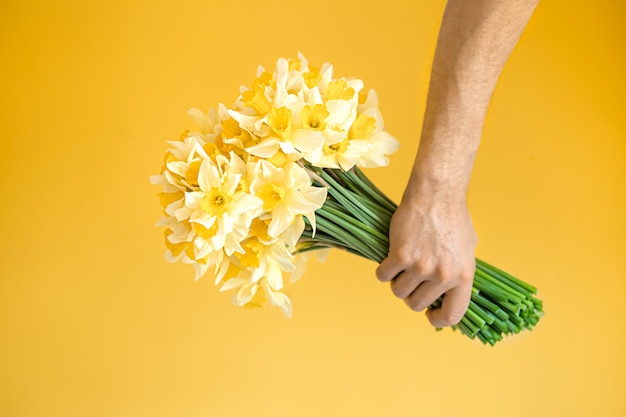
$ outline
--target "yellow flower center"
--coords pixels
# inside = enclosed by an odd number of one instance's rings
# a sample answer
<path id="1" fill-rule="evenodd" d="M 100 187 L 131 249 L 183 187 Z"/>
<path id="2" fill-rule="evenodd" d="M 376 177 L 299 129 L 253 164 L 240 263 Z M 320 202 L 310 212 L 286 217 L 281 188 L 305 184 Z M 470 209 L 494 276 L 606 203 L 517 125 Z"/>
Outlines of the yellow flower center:
<path id="1" fill-rule="evenodd" d="M 158 194 L 160 202 L 160 203 L 164 209 L 165 208 L 172 203 L 185 197 L 183 192 L 179 190 L 179 191 L 174 192 L 170 193 L 162 192 Z"/>
<path id="2" fill-rule="evenodd" d="M 325 153 L 330 154 L 344 153 L 348 147 L 349 143 L 349 139 L 345 139 L 340 142 L 332 145 L 325 145 L 323 149 Z"/>
<path id="3" fill-rule="evenodd" d="M 242 95 L 243 102 L 245 106 L 253 108 L 258 115 L 264 115 L 268 113 L 271 109 L 271 105 L 265 94 L 265 86 L 260 85 L 256 84 L 252 89 L 245 91 Z"/>
<path id="4" fill-rule="evenodd" d="M 189 135 L 190 131 L 189 129 L 186 129 L 182 132 L 181 133 L 179 139 L 180 141 L 184 141 Z"/>
<path id="5" fill-rule="evenodd" d="M 302 74 L 306 85 L 310 88 L 312 88 L 319 84 L 321 80 L 321 74 L 316 70 L 312 70 L 310 71 Z"/>
<path id="6" fill-rule="evenodd" d="M 261 255 L 264 249 L 264 245 L 255 237 L 253 237 L 241 245 L 244 250 L 243 254 L 236 252 L 236 256 L 239 258 L 241 266 L 245 268 L 249 267 L 253 267 L 255 268 L 260 266 L 260 261 Z"/>
<path id="7" fill-rule="evenodd" d="M 355 91 L 352 87 L 348 87 L 346 80 L 340 79 L 329 82 L 326 91 L 326 96 L 327 100 L 336 99 L 349 100 L 354 97 Z"/>
<path id="8" fill-rule="evenodd" d="M 359 91 L 358 98 L 358 104 L 360 105 L 365 104 L 365 103 L 367 100 L 367 92 L 363 89 Z"/>
<path id="9" fill-rule="evenodd" d="M 255 135 L 251 134 L 247 131 L 246 130 L 242 130 L 242 134 L 240 135 L 240 139 L 245 149 L 245 147 L 253 146 L 257 144 L 261 141 L 261 138 Z"/>
<path id="10" fill-rule="evenodd" d="M 289 160 L 287 156 L 284 152 L 279 149 L 274 155 L 267 159 L 267 161 L 276 167 L 284 167 L 284 166 Z"/>
<path id="11" fill-rule="evenodd" d="M 204 196 L 201 203 L 201 208 L 209 214 L 213 216 L 220 216 L 227 212 L 229 207 L 229 204 L 232 199 L 232 197 L 222 192 L 216 188 L 212 188 L 210 193 Z"/>
<path id="12" fill-rule="evenodd" d="M 227 271 L 222 279 L 222 282 L 225 282 L 231 279 L 236 277 L 241 273 L 242 269 L 234 264 L 230 263 L 228 267 Z"/>
<path id="13" fill-rule="evenodd" d="M 190 242 L 172 243 L 168 238 L 169 234 L 170 235 L 174 233 L 169 229 L 164 232 L 165 242 L 166 247 L 171 253 L 173 257 L 179 256 L 182 252 L 192 248 L 192 243 Z"/>
<path id="14" fill-rule="evenodd" d="M 313 106 L 307 105 L 303 108 L 301 112 L 302 124 L 309 129 L 316 130 L 320 131 L 325 129 L 326 125 L 325 121 L 329 114 L 324 104 L 316 104 Z"/>
<path id="15" fill-rule="evenodd" d="M 216 220 L 211 227 L 207 228 L 200 224 L 195 222 L 192 223 L 193 227 L 193 231 L 194 231 L 196 235 L 204 239 L 208 239 L 214 237 L 218 230 L 219 226 Z"/>
<path id="16" fill-rule="evenodd" d="M 260 220 L 259 218 L 255 218 L 252 222 L 250 229 L 250 236 L 256 237 L 261 241 L 269 241 L 273 238 L 268 234 L 268 230 L 269 224 L 271 220 Z"/>
<path id="17" fill-rule="evenodd" d="M 222 137 L 227 138 L 231 138 L 238 137 L 241 133 L 241 129 L 239 124 L 234 118 L 230 118 L 222 122 Z"/>
<path id="18" fill-rule="evenodd" d="M 192 187 L 199 187 L 198 181 L 198 177 L 199 171 L 201 164 L 201 160 L 195 160 L 188 165 L 188 168 L 185 174 L 185 178 L 188 184 Z"/>
<path id="19" fill-rule="evenodd" d="M 267 212 L 271 212 L 283 199 L 285 194 L 285 190 L 281 187 L 274 184 L 268 182 L 264 184 L 258 189 L 257 196 L 263 200 L 263 209 Z"/>
<path id="20" fill-rule="evenodd" d="M 220 136 L 218 135 L 216 138 L 216 143 L 210 142 L 206 143 L 203 147 L 203 149 L 207 154 L 210 159 L 214 162 L 216 162 L 217 158 L 217 156 L 226 153 L 228 153 L 228 151 L 224 152 L 220 150 L 218 143 L 222 146 L 224 145 L 222 141 Z"/>
<path id="21" fill-rule="evenodd" d="M 273 79 L 273 75 L 271 72 L 265 71 L 254 81 L 255 86 L 256 85 L 263 86 L 263 87 L 267 86 L 272 88 L 276 87 Z"/>
<path id="22" fill-rule="evenodd" d="M 301 61 L 298 59 L 289 59 L 289 63 L 288 68 L 290 71 L 293 70 L 299 71 L 301 66 Z"/>
<path id="23" fill-rule="evenodd" d="M 268 113 L 271 108 L 271 104 L 265 94 L 266 87 L 274 88 L 275 84 L 272 73 L 265 71 L 254 81 L 251 89 L 246 91 L 242 94 L 243 104 L 252 108 L 256 111 L 258 115 L 264 115 Z"/>
<path id="24" fill-rule="evenodd" d="M 372 117 L 368 116 L 364 114 L 359 114 L 351 126 L 349 131 L 349 135 L 350 139 L 364 139 L 369 138 L 374 129 L 376 125 L 376 119 Z"/>
<path id="25" fill-rule="evenodd" d="M 267 123 L 272 129 L 281 139 L 285 139 L 289 137 L 291 130 L 292 112 L 289 108 L 285 107 L 278 108 L 272 108 L 267 117 Z"/>

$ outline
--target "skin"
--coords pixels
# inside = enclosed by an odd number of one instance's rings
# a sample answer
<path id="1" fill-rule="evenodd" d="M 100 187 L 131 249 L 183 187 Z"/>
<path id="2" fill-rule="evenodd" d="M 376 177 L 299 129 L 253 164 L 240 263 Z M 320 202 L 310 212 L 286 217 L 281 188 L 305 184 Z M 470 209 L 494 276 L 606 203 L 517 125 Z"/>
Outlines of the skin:
<path id="1" fill-rule="evenodd" d="M 390 225 L 390 246 L 388 256 L 378 267 L 376 274 L 380 281 L 390 282 L 393 294 L 402 299 L 414 311 L 423 311 L 443 294 L 444 298 L 441 308 L 427 310 L 426 314 L 433 327 L 444 327 L 457 324 L 468 309 L 475 268 L 475 250 L 477 238 L 466 204 L 466 194 L 476 153 L 478 149 L 488 105 L 500 74 L 539 0 L 449 0 L 445 8 L 434 58 L 421 138 L 415 161 L 404 195 Z"/>

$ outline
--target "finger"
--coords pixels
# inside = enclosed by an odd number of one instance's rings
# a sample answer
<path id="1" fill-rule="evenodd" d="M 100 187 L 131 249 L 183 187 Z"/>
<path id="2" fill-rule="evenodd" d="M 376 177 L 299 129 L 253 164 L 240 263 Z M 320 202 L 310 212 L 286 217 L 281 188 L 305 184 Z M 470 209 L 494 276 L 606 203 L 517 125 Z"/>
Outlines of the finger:
<path id="1" fill-rule="evenodd" d="M 392 257 L 386 257 L 381 263 L 376 270 L 376 275 L 378 279 L 382 282 L 388 282 L 404 271 L 405 267 Z"/>
<path id="2" fill-rule="evenodd" d="M 395 296 L 399 298 L 404 299 L 411 294 L 428 279 L 428 276 L 419 274 L 413 271 L 406 270 L 402 272 L 391 281 L 391 289 Z"/>
<path id="3" fill-rule="evenodd" d="M 436 284 L 434 281 L 424 281 L 405 299 L 405 303 L 413 310 L 417 312 L 422 311 L 433 304 L 440 296 L 451 288 Z"/>
<path id="4" fill-rule="evenodd" d="M 444 296 L 442 304 L 440 308 L 428 310 L 426 314 L 429 320 L 434 327 L 445 327 L 454 325 L 461 321 L 469 305 L 471 297 L 471 285 L 464 285 L 450 289 Z"/>

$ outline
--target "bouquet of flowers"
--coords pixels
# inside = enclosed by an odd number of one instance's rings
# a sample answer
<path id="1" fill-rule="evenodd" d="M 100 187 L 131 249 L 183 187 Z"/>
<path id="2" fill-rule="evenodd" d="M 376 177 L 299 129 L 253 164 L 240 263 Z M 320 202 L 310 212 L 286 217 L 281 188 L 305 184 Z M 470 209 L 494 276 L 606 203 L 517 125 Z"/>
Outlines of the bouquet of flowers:
<path id="1" fill-rule="evenodd" d="M 360 168 L 384 167 L 389 163 L 388 155 L 398 150 L 399 142 L 386 131 L 374 89 L 365 91 L 363 81 L 355 78 L 334 77 L 332 65 L 325 63 L 319 68 L 312 67 L 301 53 L 297 59 L 278 59 L 273 72 L 260 67 L 252 85 L 241 87 L 240 94 L 231 108 L 221 104 L 205 113 L 197 109 L 188 110 L 198 127 L 195 131 L 185 131 L 178 140 L 169 142 L 161 173 L 151 177 L 151 183 L 162 186 L 159 196 L 165 214 L 156 226 L 165 226 L 166 259 L 171 262 L 180 261 L 194 265 L 197 280 L 210 270 L 220 291 L 234 291 L 233 303 L 243 307 L 278 306 L 287 317 L 292 315 L 291 301 L 282 291 L 287 279 L 292 283 L 303 275 L 305 265 L 312 251 L 340 248 L 380 263 L 387 255 L 389 222 L 397 206 L 369 181 Z M 453 328 L 468 336 L 493 345 L 505 335 L 532 328 L 542 315 L 542 302 L 535 297 L 535 288 L 482 261 L 477 260 L 472 299 L 465 317 Z"/>

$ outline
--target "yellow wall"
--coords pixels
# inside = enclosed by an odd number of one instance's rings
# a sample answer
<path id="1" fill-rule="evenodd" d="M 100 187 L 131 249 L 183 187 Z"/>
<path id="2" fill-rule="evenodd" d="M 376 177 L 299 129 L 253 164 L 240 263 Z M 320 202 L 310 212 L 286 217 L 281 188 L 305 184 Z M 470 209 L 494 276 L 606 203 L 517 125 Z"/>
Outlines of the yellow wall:
<path id="1" fill-rule="evenodd" d="M 444 2 L 386 1 L 197 1 L 155 2 L 138 0 L 97 2 L 3 1 L 0 5 L 0 246 L 0 417 L 95 416 L 344 416 L 626 416 L 626 302 L 626 123 L 623 115 L 626 92 L 625 7 L 618 1 L 543 1 L 506 68 L 493 102 L 471 184 L 470 206 L 480 239 L 477 255 L 539 286 L 547 316 L 533 332 L 510 338 L 490 349 L 450 331 L 434 332 L 422 315 L 412 313 L 374 278 L 374 264 L 343 253 L 333 253 L 325 264 L 310 263 L 307 275 L 288 291 L 294 303 L 294 317 L 287 321 L 277 309 L 250 311 L 232 307 L 229 294 L 218 294 L 209 278 L 195 284 L 190 266 L 165 263 L 161 230 L 153 227 L 161 212 L 148 176 L 158 172 L 167 141 L 193 125 L 186 115 L 187 107 L 206 108 L 235 99 L 240 84 L 250 84 L 259 63 L 270 67 L 278 57 L 293 57 L 299 49 L 315 64 L 334 62 L 337 75 L 355 75 L 377 90 L 388 130 L 401 140 L 402 147 L 389 168 L 368 173 L 394 200 L 399 198 L 416 149 L 432 53 Z"/>

